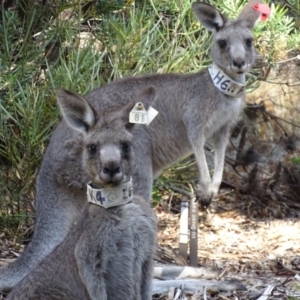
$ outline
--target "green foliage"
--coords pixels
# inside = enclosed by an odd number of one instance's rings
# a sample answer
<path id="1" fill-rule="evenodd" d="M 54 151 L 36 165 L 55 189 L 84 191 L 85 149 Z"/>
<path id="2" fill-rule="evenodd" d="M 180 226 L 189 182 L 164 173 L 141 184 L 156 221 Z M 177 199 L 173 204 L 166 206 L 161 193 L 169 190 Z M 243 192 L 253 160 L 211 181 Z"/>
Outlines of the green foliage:
<path id="1" fill-rule="evenodd" d="M 21 239 L 23 240 L 29 236 L 22 234 L 22 230 L 20 230 L 24 227 L 24 223 L 25 223 L 30 226 L 32 226 L 32 222 L 28 222 L 29 219 L 33 217 L 31 214 L 27 214 L 23 213 L 24 214 L 12 214 L 6 215 L 4 214 L 0 215 L 0 230 L 1 232 L 6 234 L 6 236 L 14 238 L 19 233 L 22 235 Z"/>
<path id="2" fill-rule="evenodd" d="M 263 27 L 261 23 L 257 28 L 257 39 L 259 47 L 261 52 L 264 56 L 268 63 L 273 64 L 280 59 L 284 57 L 287 47 L 288 42 L 291 41 L 290 35 L 296 31 L 295 26 L 295 22 L 293 18 L 287 15 L 288 9 L 279 5 L 271 4 L 271 9 L 272 13 L 270 17 L 268 22 Z M 296 46 L 296 44 L 291 47 Z"/>
<path id="3" fill-rule="evenodd" d="M 96 3 L 96 7 L 100 14 L 101 13 L 106 13 L 111 11 L 112 10 L 117 10 L 121 9 L 125 6 L 127 1 L 125 0 L 109 0 L 111 1 L 103 0 L 98 0 Z"/>
<path id="4" fill-rule="evenodd" d="M 34 181 L 51 135 L 59 119 L 55 96 L 55 90 L 61 86 L 85 95 L 95 87 L 128 75 L 156 72 L 193 72 L 205 67 L 210 63 L 209 55 L 210 35 L 200 27 L 191 10 L 192 0 L 108 1 L 87 1 L 83 6 L 76 0 L 71 0 L 66 4 L 62 5 L 58 3 L 50 7 L 37 4 L 21 13 L 13 8 L 8 10 L 2 7 L 0 11 L 0 212 L 6 216 L 31 214 L 33 207 L 32 202 L 34 198 Z M 261 23 L 256 30 L 258 47 L 270 64 L 288 50 L 287 46 L 294 47 L 299 40 L 298 30 L 293 19 L 287 15 L 300 10 L 296 1 L 290 0 L 288 9 L 276 6 L 277 14 L 266 23 Z M 230 17 L 235 17 L 246 1 L 242 0 L 228 0 L 222 1 L 212 0 L 211 3 L 217 6 Z M 154 190 L 154 196 L 158 200 L 162 191 Z M 67 11 L 71 12 L 71 19 L 64 17 Z M 161 180 L 165 183 L 171 179 L 165 176 Z M 279 47 L 277 39 L 285 38 Z"/>
<path id="5" fill-rule="evenodd" d="M 292 163 L 297 164 L 299 165 L 300 163 L 300 158 L 298 157 L 292 157 L 291 160 Z"/>

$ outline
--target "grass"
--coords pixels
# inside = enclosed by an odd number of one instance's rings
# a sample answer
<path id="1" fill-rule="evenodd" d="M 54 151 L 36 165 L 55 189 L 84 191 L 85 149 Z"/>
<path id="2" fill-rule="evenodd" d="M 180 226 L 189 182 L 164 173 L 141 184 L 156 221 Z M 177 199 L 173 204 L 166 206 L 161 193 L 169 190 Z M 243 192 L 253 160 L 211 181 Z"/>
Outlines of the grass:
<path id="1" fill-rule="evenodd" d="M 62 7 L 58 3 L 50 7 L 35 6 L 24 11 L 13 8 L 7 9 L 2 6 L 0 13 L 0 228 L 19 228 L 19 224 L 32 217 L 35 179 L 51 135 L 59 119 L 55 93 L 57 88 L 63 87 L 84 95 L 96 87 L 125 76 L 155 72 L 194 72 L 206 67 L 210 62 L 209 55 L 210 35 L 202 29 L 191 11 L 191 0 L 174 0 L 164 1 L 153 0 L 145 1 L 112 1 L 112 6 L 107 6 L 105 0 L 83 6 L 76 1 L 71 0 Z M 299 11 L 298 3 L 291 0 L 287 9 L 279 6 L 272 8 L 278 12 L 267 24 L 260 24 L 255 32 L 257 45 L 264 57 L 265 63 L 271 66 L 287 52 L 296 47 L 299 39 L 296 23 L 300 20 L 293 18 Z M 231 17 L 235 17 L 246 1 L 219 1 L 210 1 Z M 257 85 L 259 78 L 254 70 L 249 82 L 253 87 Z M 167 183 L 171 176 L 164 176 L 159 180 L 160 185 Z M 73 16 L 67 21 L 62 15 L 67 11 L 71 11 Z M 159 201 L 160 191 L 155 187 L 153 196 Z M 277 43 L 278 37 L 282 38 L 282 44 Z M 7 221 L 11 216 L 13 221 Z"/>

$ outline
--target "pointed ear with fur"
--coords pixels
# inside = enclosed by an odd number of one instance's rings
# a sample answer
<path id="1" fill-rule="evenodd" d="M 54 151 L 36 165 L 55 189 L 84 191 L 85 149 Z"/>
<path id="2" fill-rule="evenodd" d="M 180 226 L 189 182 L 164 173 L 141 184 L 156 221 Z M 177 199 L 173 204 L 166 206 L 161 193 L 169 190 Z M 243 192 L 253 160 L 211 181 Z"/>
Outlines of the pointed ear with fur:
<path id="1" fill-rule="evenodd" d="M 146 110 L 148 109 L 155 97 L 156 93 L 156 92 L 153 86 L 149 86 L 143 90 L 134 100 L 130 102 L 122 109 L 118 115 L 123 121 L 126 127 L 126 129 L 130 130 L 134 127 L 134 123 L 129 123 L 129 114 L 136 104 L 136 103 L 141 102 L 144 106 Z"/>
<path id="2" fill-rule="evenodd" d="M 248 28 L 252 30 L 260 18 L 261 17 L 261 13 L 260 12 L 255 10 L 254 7 L 256 4 L 260 4 L 264 3 L 260 0 L 249 0 L 248 2 L 243 9 L 237 19 L 245 23 Z"/>
<path id="3" fill-rule="evenodd" d="M 192 8 L 196 16 L 202 25 L 208 30 L 215 33 L 216 32 L 221 28 L 223 27 L 227 20 L 226 17 L 221 14 L 216 8 L 209 4 L 202 2 L 195 2 L 192 4 Z"/>
<path id="4" fill-rule="evenodd" d="M 57 93 L 57 98 L 61 113 L 64 119 L 65 119 L 69 126 L 78 131 L 85 133 L 95 125 L 96 120 L 95 113 L 93 108 L 85 99 L 78 95 L 72 92 L 65 89 L 59 89 Z"/>

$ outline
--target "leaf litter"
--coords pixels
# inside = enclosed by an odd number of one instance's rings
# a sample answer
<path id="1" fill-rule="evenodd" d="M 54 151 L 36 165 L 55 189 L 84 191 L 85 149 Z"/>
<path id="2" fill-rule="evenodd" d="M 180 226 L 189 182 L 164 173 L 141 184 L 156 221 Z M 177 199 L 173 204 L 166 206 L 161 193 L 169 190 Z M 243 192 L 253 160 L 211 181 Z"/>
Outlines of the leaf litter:
<path id="1" fill-rule="evenodd" d="M 182 292 L 182 299 L 223 299 L 246 300 L 300 299 L 300 243 L 299 238 L 300 226 L 299 217 L 300 211 L 294 208 L 289 209 L 289 214 L 280 220 L 273 217 L 255 218 L 245 208 L 247 201 L 246 196 L 237 201 L 235 196 L 222 189 L 218 201 L 213 202 L 209 210 L 199 212 L 198 235 L 198 266 L 209 269 L 216 267 L 221 270 L 219 280 L 228 280 L 232 279 L 239 280 L 246 289 L 226 292 L 201 291 L 196 295 L 188 295 Z M 165 194 L 163 202 L 155 208 L 158 220 L 159 256 L 159 263 L 183 265 L 187 262 L 178 255 L 179 237 L 180 199 Z M 153 299 L 174 299 L 169 295 L 153 297 Z"/>

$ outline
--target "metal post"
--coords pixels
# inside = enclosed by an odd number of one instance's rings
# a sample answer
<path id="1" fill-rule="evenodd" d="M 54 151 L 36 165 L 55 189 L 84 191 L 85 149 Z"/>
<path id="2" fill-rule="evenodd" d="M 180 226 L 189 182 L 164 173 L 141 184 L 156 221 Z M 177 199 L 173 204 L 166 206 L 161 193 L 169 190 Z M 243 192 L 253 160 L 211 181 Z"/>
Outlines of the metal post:
<path id="1" fill-rule="evenodd" d="M 195 201 L 195 200 L 194 196 L 190 201 L 190 265 L 196 267 L 198 266 L 198 201 Z"/>
<path id="2" fill-rule="evenodd" d="M 189 202 L 185 201 L 182 201 L 181 204 L 180 226 L 179 246 L 179 253 L 185 261 L 187 261 L 188 243 L 188 231 L 189 223 L 188 225 L 189 213 Z"/>

